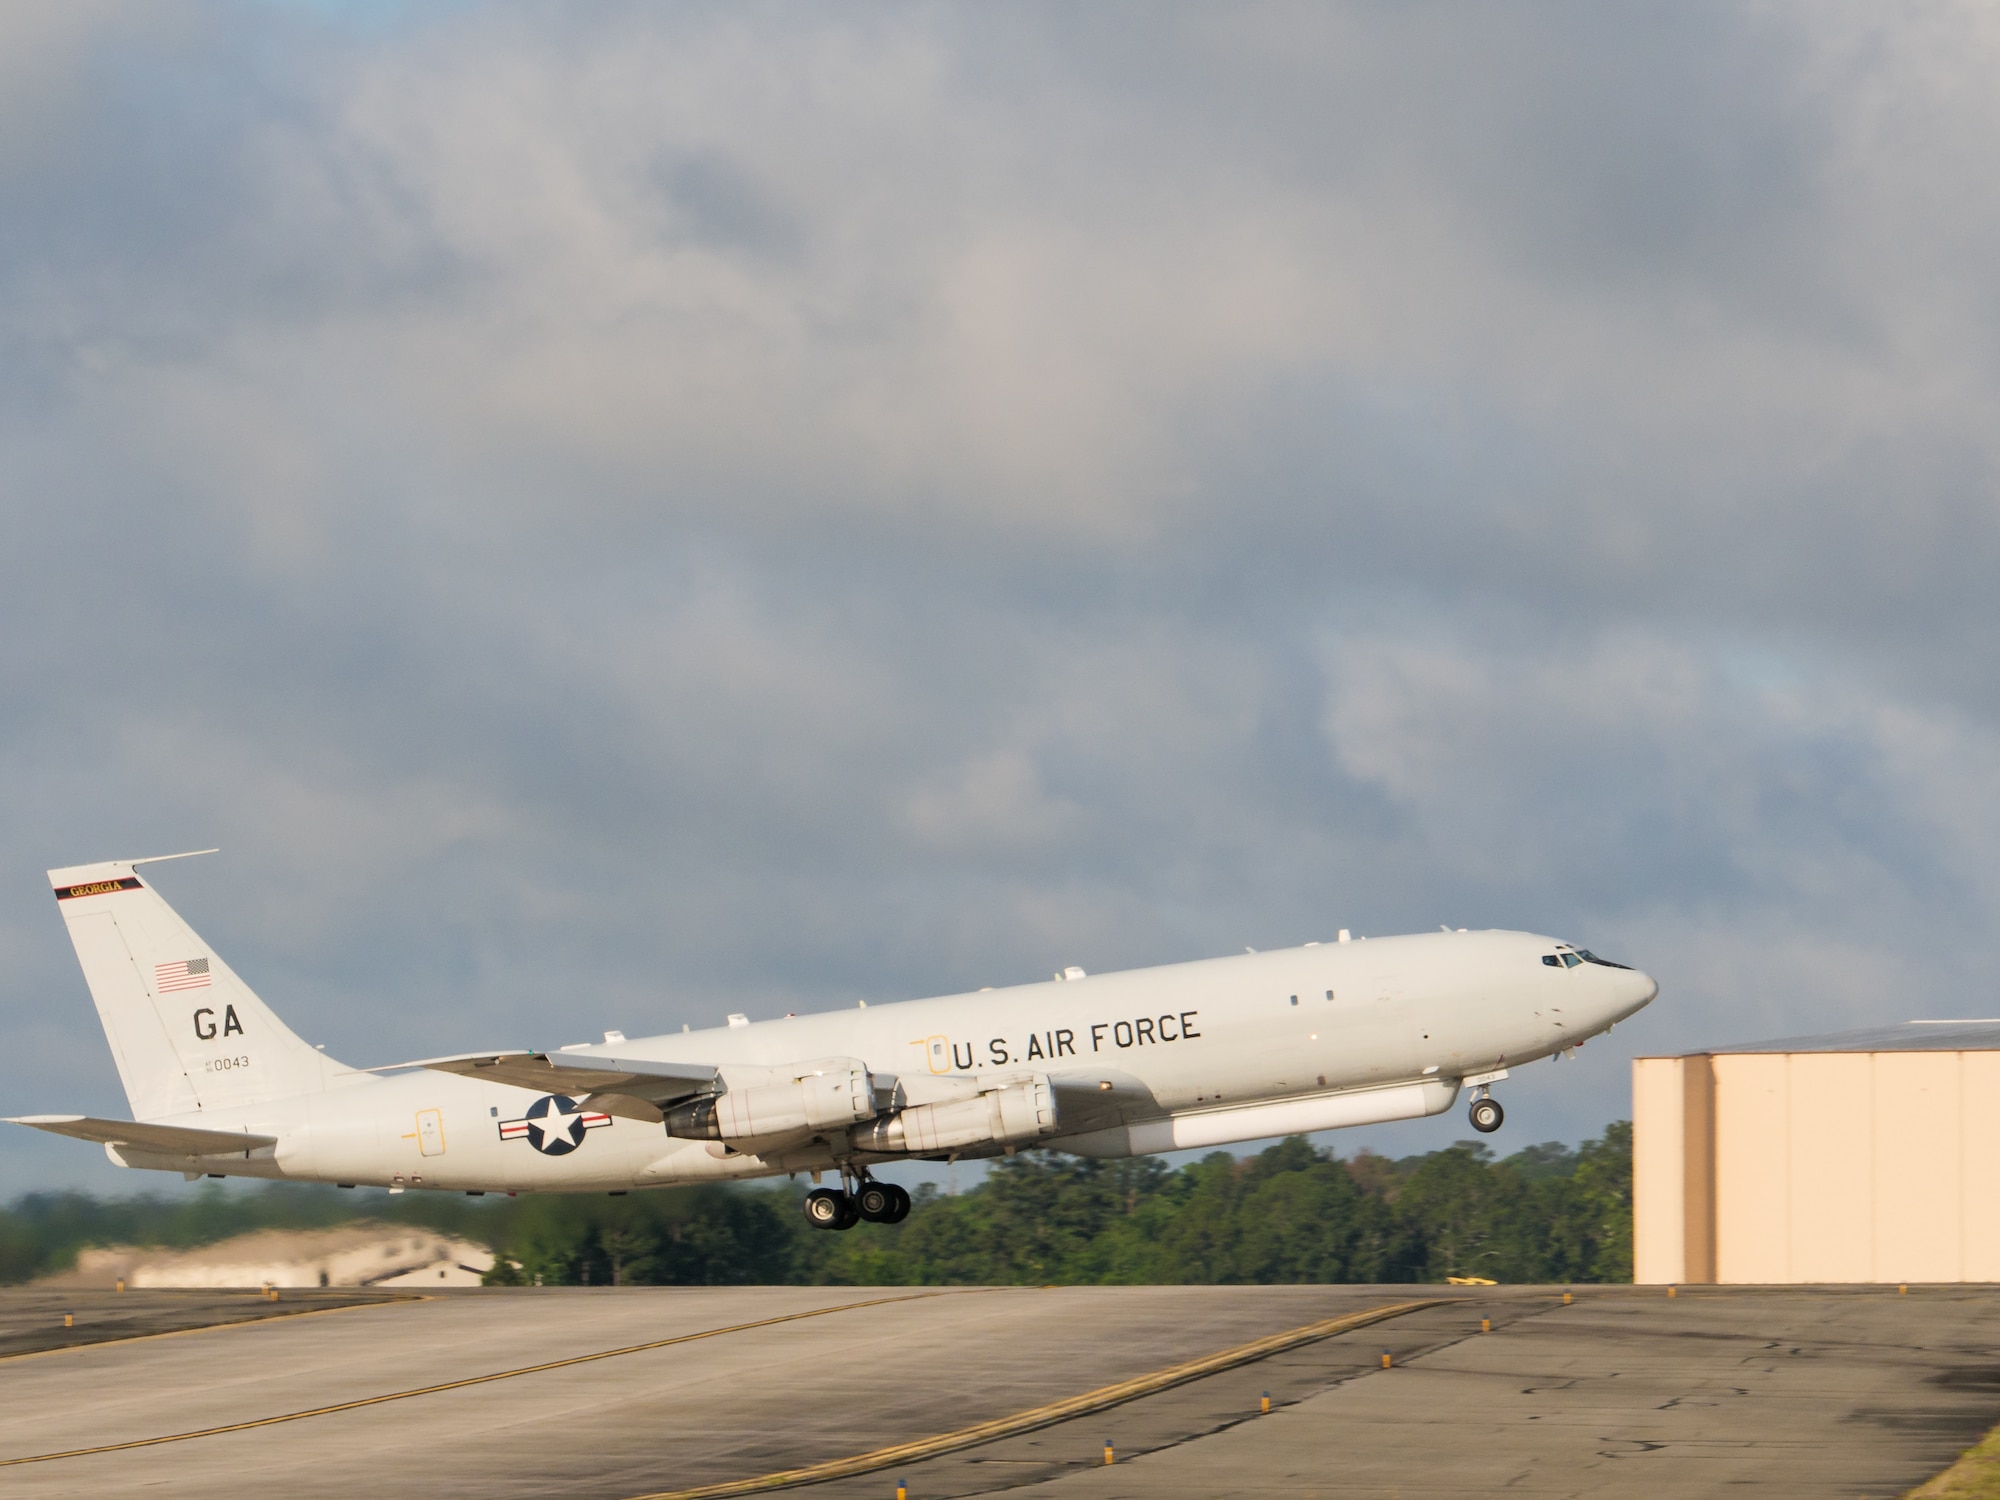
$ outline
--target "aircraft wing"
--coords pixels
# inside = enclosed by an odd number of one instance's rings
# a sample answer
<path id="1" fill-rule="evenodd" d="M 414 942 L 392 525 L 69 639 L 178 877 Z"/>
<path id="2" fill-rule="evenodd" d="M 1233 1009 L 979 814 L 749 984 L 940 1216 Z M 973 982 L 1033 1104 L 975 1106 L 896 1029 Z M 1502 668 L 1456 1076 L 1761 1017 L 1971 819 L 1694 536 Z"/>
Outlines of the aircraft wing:
<path id="1" fill-rule="evenodd" d="M 614 1106 L 617 1099 L 639 1100 L 651 1112 L 634 1112 L 634 1117 L 657 1122 L 660 1108 L 707 1091 L 719 1076 L 712 1065 L 611 1058 L 595 1054 L 502 1052 L 433 1059 L 416 1065 L 536 1091 L 582 1096 L 613 1113 L 625 1112 Z"/>
<path id="2" fill-rule="evenodd" d="M 162 1155 L 192 1157 L 217 1157 L 245 1154 L 254 1149 L 276 1145 L 276 1138 L 270 1136 L 158 1124 L 111 1120 L 75 1115 L 42 1115 L 5 1118 L 4 1123 L 16 1123 L 66 1136 L 110 1145 L 127 1146 Z"/>

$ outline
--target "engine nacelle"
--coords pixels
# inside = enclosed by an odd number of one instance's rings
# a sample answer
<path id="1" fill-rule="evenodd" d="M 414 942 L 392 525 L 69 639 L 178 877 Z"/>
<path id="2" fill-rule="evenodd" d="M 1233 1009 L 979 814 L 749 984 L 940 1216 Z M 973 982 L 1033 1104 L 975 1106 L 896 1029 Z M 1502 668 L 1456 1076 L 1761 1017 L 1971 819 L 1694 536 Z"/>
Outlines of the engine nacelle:
<path id="1" fill-rule="evenodd" d="M 666 1134 L 679 1138 L 731 1141 L 837 1131 L 875 1116 L 873 1079 L 866 1068 L 856 1067 L 809 1075 L 793 1082 L 755 1085 L 689 1101 L 665 1111 Z"/>
<path id="2" fill-rule="evenodd" d="M 1057 1128 L 1057 1106 L 1053 1089 L 1047 1076 L 1038 1074 L 1026 1081 L 982 1093 L 974 1097 L 911 1106 L 856 1128 L 850 1134 L 855 1150 L 883 1153 L 932 1154 L 973 1145 L 1021 1143 L 1053 1134 Z"/>

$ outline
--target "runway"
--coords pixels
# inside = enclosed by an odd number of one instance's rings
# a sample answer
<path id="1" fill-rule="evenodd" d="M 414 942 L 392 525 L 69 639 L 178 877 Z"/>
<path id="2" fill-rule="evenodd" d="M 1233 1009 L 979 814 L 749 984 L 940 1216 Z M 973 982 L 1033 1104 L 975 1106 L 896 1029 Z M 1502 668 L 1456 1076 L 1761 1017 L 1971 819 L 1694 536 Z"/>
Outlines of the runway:
<path id="1" fill-rule="evenodd" d="M 575 1496 L 611 1500 L 712 1489 L 1011 1420 L 1025 1429 L 811 1486 L 814 1496 L 930 1497 L 1031 1489 L 1061 1496 L 1368 1495 L 1705 1495 L 1741 1483 L 1781 1496 L 1896 1496 L 1936 1472 L 2000 1418 L 2000 1291 L 1980 1288 L 1735 1289 L 1581 1289 L 1566 1307 L 1557 1288 L 1242 1287 L 1226 1288 L 478 1290 L 0 1359 L 0 1486 L 11 1496 L 138 1492 L 168 1496 Z M 0 1294 L 0 1328 L 45 1316 L 35 1293 Z M 1320 1337 L 1314 1325 L 1366 1315 L 1386 1320 Z M 1299 1330 L 1295 1345 L 1257 1359 L 1255 1342 Z M 1235 1364 L 1192 1377 L 1172 1367 L 1219 1356 Z"/>
<path id="2" fill-rule="evenodd" d="M 286 1291 L 279 1302 L 268 1302 L 259 1291 L 215 1289 L 140 1289 L 114 1294 L 87 1288 L 0 1287 L 0 1361 L 10 1356 L 100 1342 L 175 1335 L 229 1323 L 301 1316 L 361 1304 L 380 1304 L 408 1299 L 413 1294 L 356 1288 Z M 65 1327 L 64 1314 L 74 1313 L 73 1325 Z"/>

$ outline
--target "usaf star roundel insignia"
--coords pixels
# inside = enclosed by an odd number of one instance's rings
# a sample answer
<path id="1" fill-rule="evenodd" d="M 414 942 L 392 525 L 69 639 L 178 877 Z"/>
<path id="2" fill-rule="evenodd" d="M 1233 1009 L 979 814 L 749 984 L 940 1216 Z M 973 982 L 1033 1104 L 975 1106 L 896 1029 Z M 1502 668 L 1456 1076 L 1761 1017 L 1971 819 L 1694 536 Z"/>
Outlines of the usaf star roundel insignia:
<path id="1" fill-rule="evenodd" d="M 502 1140 L 525 1139 L 540 1153 L 555 1156 L 566 1155 L 581 1146 L 587 1131 L 611 1125 L 611 1117 L 605 1113 L 585 1109 L 569 1096 L 549 1095 L 540 1098 L 530 1105 L 522 1118 L 500 1122 L 499 1133 Z"/>

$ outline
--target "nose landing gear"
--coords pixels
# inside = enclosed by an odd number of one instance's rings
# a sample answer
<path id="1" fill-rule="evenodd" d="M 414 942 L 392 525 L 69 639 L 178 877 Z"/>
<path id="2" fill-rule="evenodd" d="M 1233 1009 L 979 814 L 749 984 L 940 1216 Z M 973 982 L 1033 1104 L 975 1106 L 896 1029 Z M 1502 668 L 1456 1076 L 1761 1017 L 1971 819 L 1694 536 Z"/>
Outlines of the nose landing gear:
<path id="1" fill-rule="evenodd" d="M 1483 1134 L 1489 1134 L 1499 1129 L 1504 1121 L 1504 1111 L 1499 1102 L 1490 1096 L 1489 1086 L 1483 1084 L 1478 1086 L 1468 1111 L 1469 1120 L 1473 1128 Z"/>

